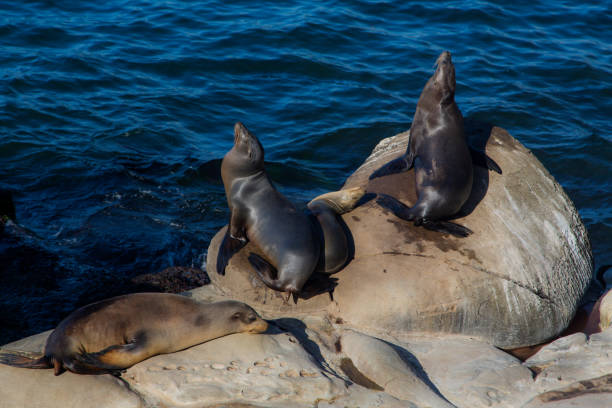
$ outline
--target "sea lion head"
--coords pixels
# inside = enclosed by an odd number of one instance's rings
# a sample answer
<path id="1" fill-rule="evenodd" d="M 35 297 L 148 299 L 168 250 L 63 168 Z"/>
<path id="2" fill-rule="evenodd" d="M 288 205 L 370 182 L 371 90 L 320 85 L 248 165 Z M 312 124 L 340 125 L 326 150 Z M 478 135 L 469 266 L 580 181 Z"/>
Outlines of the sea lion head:
<path id="1" fill-rule="evenodd" d="M 437 69 L 424 88 L 423 93 L 427 92 L 435 94 L 435 99 L 442 105 L 447 105 L 454 102 L 454 97 L 456 84 L 455 77 L 455 70 L 452 61 L 450 51 L 443 51 L 436 61 Z"/>
<path id="2" fill-rule="evenodd" d="M 218 303 L 220 307 L 217 316 L 222 322 L 223 326 L 227 325 L 228 332 L 237 333 L 245 332 L 250 333 L 261 333 L 266 331 L 268 327 L 268 323 L 260 317 L 256 311 L 248 305 L 242 302 L 234 301 L 223 301 Z"/>
<path id="3" fill-rule="evenodd" d="M 228 152 L 223 159 L 221 168 L 222 178 L 226 186 L 226 192 L 229 183 L 236 178 L 249 176 L 264 170 L 264 150 L 258 139 L 241 123 L 237 122 L 234 127 L 234 146 Z"/>
<path id="4" fill-rule="evenodd" d="M 236 122 L 234 129 L 234 145 L 233 150 L 248 158 L 249 162 L 254 166 L 263 166 L 264 152 L 263 147 L 256 136 L 249 132 L 249 130 L 240 122 Z"/>

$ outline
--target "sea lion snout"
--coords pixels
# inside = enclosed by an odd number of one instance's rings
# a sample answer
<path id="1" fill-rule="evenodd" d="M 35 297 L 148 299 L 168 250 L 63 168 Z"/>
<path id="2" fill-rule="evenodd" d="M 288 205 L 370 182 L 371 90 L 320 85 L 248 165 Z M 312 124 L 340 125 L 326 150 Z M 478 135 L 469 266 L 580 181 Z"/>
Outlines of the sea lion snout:
<path id="1" fill-rule="evenodd" d="M 240 142 L 245 141 L 242 139 L 245 139 L 248 134 L 248 129 L 247 131 L 246 127 L 239 121 L 235 123 L 234 130 L 234 143 L 237 144 Z"/>
<path id="2" fill-rule="evenodd" d="M 268 327 L 268 323 L 264 320 L 253 310 L 252 310 L 244 316 L 244 321 L 246 324 L 246 332 L 251 333 L 261 333 L 267 331 Z"/>
<path id="3" fill-rule="evenodd" d="M 228 317 L 238 332 L 259 333 L 265 332 L 268 328 L 268 323 L 264 320 L 261 317 L 255 310 L 245 303 L 234 301 L 226 301 L 224 302 L 219 302 L 220 305 L 232 305 L 234 309 L 230 316 Z"/>
<path id="4" fill-rule="evenodd" d="M 442 65 L 446 65 L 450 63 L 452 63 L 451 54 L 449 51 L 445 51 L 441 53 L 436 61 L 437 66 Z"/>
<path id="5" fill-rule="evenodd" d="M 436 61 L 437 67 L 432 79 L 433 79 L 433 88 L 438 96 L 439 100 L 442 105 L 447 105 L 453 102 L 456 84 L 455 79 L 455 70 L 452 61 L 450 51 L 443 51 Z M 427 84 L 425 89 L 429 88 Z"/>
<path id="6" fill-rule="evenodd" d="M 268 330 L 269 325 L 266 321 L 259 317 L 257 317 L 249 326 L 248 333 L 262 333 Z"/>

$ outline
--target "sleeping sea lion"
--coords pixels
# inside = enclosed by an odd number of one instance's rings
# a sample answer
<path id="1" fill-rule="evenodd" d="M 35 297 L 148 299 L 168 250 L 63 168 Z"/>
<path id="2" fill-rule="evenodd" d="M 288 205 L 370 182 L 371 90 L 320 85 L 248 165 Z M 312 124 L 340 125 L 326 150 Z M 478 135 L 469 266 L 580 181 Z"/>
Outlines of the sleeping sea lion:
<path id="1" fill-rule="evenodd" d="M 26 357 L 15 352 L 0 351 L 0 363 L 17 367 L 34 368 L 53 368 L 56 376 L 67 370 L 80 374 L 112 374 L 117 376 L 127 368 L 154 355 L 175 352 L 226 335 L 239 332 L 260 333 L 267 330 L 268 324 L 249 306 L 239 301 L 224 301 L 213 303 L 202 303 L 181 295 L 158 293 L 137 293 L 107 299 L 79 308 L 64 319 L 48 337 L 42 355 L 37 358 Z"/>

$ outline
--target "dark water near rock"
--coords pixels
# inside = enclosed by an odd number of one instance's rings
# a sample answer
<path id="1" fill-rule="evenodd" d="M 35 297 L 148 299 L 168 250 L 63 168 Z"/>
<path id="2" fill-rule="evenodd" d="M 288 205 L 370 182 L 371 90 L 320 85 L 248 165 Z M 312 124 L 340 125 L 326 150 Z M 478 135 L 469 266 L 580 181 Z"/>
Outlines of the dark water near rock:
<path id="1" fill-rule="evenodd" d="M 210 237 L 225 223 L 228 215 L 219 173 L 220 159 L 231 146 L 233 122 L 240 119 L 263 140 L 269 172 L 281 191 L 297 203 L 340 186 L 379 140 L 409 128 L 416 101 L 438 54 L 446 48 L 453 53 L 457 74 L 457 101 L 465 117 L 504 127 L 536 154 L 571 196 L 589 230 L 597 266 L 612 263 L 612 45 L 612 13 L 608 1 L 446 1 L 442 2 L 322 1 L 141 1 L 24 1 L 0 1 L 0 188 L 13 190 L 18 223 L 29 231 L 23 238 L 5 237 L 0 242 L 0 343 L 50 328 L 77 306 L 126 291 L 128 279 L 175 265 L 202 266 Z"/>

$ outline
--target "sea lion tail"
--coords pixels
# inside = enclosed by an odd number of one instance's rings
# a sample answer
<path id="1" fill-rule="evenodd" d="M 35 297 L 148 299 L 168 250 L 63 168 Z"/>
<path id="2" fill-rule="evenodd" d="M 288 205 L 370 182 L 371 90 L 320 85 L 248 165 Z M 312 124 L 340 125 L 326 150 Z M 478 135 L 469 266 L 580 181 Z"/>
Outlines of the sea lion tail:
<path id="1" fill-rule="evenodd" d="M 31 357 L 25 354 L 20 353 L 18 352 L 4 351 L 0 353 L 0 363 L 6 365 L 16 367 L 36 369 L 48 369 L 54 367 L 51 363 L 50 359 L 43 355 L 38 354 L 37 357 Z"/>

